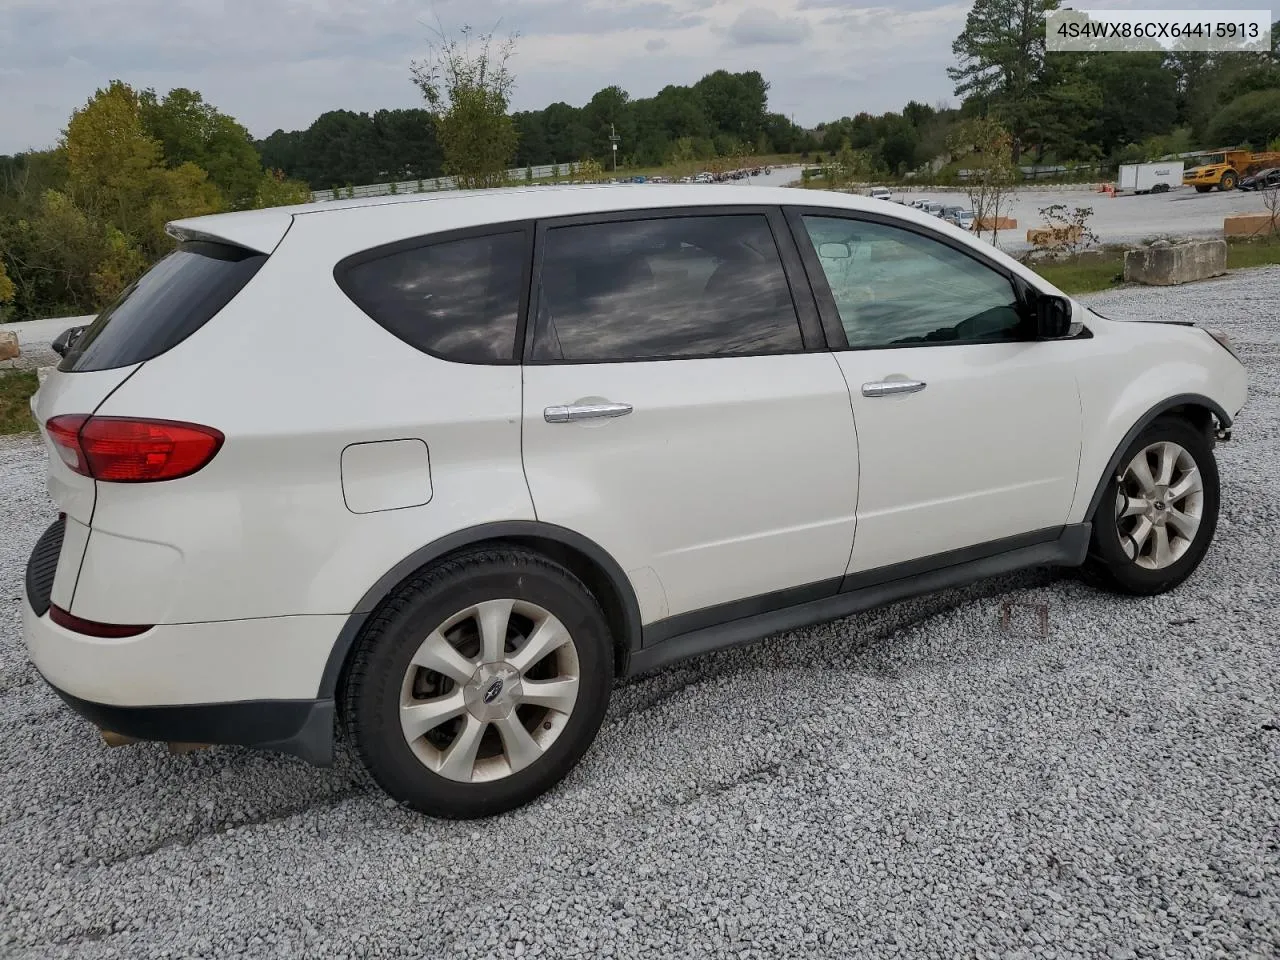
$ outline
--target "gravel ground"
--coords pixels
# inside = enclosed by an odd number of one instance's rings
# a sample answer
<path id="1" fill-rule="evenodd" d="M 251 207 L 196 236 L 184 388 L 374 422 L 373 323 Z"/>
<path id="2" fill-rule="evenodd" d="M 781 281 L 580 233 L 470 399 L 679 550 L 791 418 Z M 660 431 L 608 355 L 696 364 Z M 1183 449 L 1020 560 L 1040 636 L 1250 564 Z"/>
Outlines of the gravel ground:
<path id="1" fill-rule="evenodd" d="M 1273 958 L 1280 954 L 1280 672 L 1275 605 L 1280 593 L 1280 501 L 1280 268 L 1177 289 L 1116 292 L 1097 299 L 1105 308 L 1214 319 L 1237 338 L 1251 368 L 1253 396 L 1231 443 L 1220 449 L 1225 503 L 1218 541 L 1198 574 L 1172 595 L 1146 600 L 1112 598 L 1046 572 L 1031 572 L 774 638 L 753 648 L 705 657 L 619 690 L 596 747 L 558 791 L 525 809 L 487 822 L 460 824 L 421 819 L 354 785 L 349 766 L 323 771 L 283 758 L 224 748 L 175 757 L 156 744 L 110 750 L 45 689 L 22 653 L 17 601 L 25 556 L 49 517 L 39 447 L 25 438 L 0 444 L 0 730 L 0 955 L 20 957 L 823 956 L 865 958 Z"/>

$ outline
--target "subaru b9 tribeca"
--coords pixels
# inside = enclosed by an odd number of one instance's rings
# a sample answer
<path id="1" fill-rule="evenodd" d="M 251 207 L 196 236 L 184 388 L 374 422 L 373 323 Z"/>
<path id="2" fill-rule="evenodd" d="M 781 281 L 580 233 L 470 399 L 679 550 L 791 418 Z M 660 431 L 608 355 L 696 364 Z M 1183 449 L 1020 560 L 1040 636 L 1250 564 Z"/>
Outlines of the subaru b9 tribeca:
<path id="1" fill-rule="evenodd" d="M 1078 567 L 1093 584 L 1131 594 L 1155 594 L 1181 584 L 1210 548 L 1220 504 L 1214 450 L 1246 400 L 1246 373 L 1223 335 L 1186 324 L 1110 321 L 1073 302 L 1022 265 L 936 217 L 859 197 L 764 188 L 680 185 L 526 189 L 331 203 L 196 218 L 169 225 L 179 245 L 77 336 L 32 402 L 49 454 L 49 489 L 61 512 L 29 559 L 23 606 L 26 646 L 42 676 L 73 709 L 104 730 L 143 739 L 254 745 L 327 764 L 339 733 L 389 795 L 429 814 L 471 818 L 510 809 L 550 789 L 579 761 L 598 731 L 615 678 L 916 594 L 1032 565 Z"/>

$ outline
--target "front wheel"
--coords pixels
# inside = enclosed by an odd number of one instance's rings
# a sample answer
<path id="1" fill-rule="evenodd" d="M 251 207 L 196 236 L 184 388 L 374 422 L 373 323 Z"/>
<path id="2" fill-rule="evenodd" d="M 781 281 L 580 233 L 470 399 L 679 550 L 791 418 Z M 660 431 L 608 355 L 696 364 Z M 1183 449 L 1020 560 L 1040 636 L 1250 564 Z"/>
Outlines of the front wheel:
<path id="1" fill-rule="evenodd" d="M 1224 192 L 1234 190 L 1237 184 L 1237 177 L 1235 173 L 1229 171 L 1222 176 L 1220 183 L 1220 190 Z"/>
<path id="2" fill-rule="evenodd" d="M 1159 418 L 1139 435 L 1123 455 L 1117 473 L 1109 481 L 1093 522 L 1090 552 L 1082 572 L 1089 581 L 1104 588 L 1135 595 L 1153 595 L 1171 590 L 1187 579 L 1205 556 L 1215 531 L 1219 508 L 1219 474 L 1208 435 L 1180 418 Z"/>
<path id="3" fill-rule="evenodd" d="M 605 714 L 613 681 L 612 646 L 606 620 L 595 598 L 572 572 L 540 555 L 519 548 L 498 546 L 453 556 L 411 578 L 379 609 L 355 650 L 343 689 L 343 718 L 349 740 L 372 779 L 393 798 L 429 815 L 465 819 L 489 816 L 523 805 L 556 785 L 578 761 L 594 739 Z"/>

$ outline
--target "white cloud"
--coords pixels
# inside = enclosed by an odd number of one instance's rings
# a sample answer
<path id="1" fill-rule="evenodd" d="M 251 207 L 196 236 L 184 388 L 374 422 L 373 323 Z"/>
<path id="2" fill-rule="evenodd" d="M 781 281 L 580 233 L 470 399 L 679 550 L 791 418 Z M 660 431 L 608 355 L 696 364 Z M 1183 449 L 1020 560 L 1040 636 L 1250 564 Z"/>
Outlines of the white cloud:
<path id="1" fill-rule="evenodd" d="M 798 43 L 811 36 L 812 28 L 808 20 L 802 17 L 784 17 L 769 9 L 754 7 L 742 11 L 726 31 L 730 40 L 742 46 Z"/>

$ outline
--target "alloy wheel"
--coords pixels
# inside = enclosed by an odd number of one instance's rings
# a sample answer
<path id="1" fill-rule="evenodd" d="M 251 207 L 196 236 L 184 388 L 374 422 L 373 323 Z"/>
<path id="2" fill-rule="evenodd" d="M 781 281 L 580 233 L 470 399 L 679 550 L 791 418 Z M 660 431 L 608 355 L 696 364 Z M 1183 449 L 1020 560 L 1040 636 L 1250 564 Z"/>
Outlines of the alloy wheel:
<path id="1" fill-rule="evenodd" d="M 564 731 L 577 699 L 580 677 L 579 653 L 567 628 L 546 609 L 524 600 L 494 599 L 470 606 L 452 615 L 425 638 L 411 660 L 403 678 L 399 709 L 402 733 L 414 754 L 425 766 L 447 779 L 463 782 L 483 782 L 507 777 L 538 761 Z"/>
<path id="2" fill-rule="evenodd" d="M 1138 566 L 1152 570 L 1164 569 L 1177 562 L 1194 542 L 1200 527 L 1204 509 L 1204 486 L 1200 471 L 1192 455 L 1181 445 L 1167 440 L 1148 445 L 1136 454 L 1121 475 L 1117 489 L 1116 522 L 1121 544 L 1127 556 Z"/>

